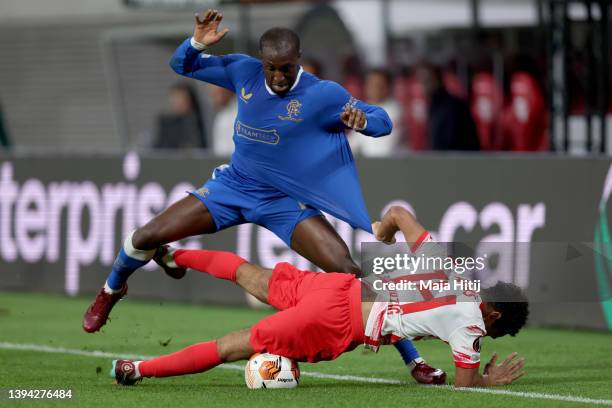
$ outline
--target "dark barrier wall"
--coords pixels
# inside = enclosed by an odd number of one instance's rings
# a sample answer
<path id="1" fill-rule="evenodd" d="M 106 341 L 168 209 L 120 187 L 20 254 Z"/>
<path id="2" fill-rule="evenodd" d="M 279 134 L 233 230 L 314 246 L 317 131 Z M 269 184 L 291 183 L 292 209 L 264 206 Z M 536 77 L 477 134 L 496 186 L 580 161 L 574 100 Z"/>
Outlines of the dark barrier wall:
<path id="1" fill-rule="evenodd" d="M 410 208 L 422 223 L 442 242 L 461 241 L 477 245 L 483 242 L 504 242 L 505 248 L 513 248 L 509 256 L 499 256 L 488 271 L 488 279 L 511 281 L 526 289 L 533 302 L 531 323 L 608 329 L 612 328 L 612 305 L 610 294 L 612 264 L 606 253 L 612 253 L 607 221 L 608 197 L 612 189 L 611 162 L 606 159 L 575 159 L 548 157 L 474 156 L 421 156 L 394 160 L 371 160 L 359 162 L 361 181 L 371 217 L 376 220 L 389 205 L 398 204 Z M 207 179 L 219 160 L 186 158 L 145 158 L 130 153 L 124 157 L 0 157 L 0 289 L 92 295 L 102 285 L 124 236 Z M 248 300 L 239 288 L 194 272 L 181 281 L 170 280 L 158 269 L 152 267 L 135 273 L 130 281 L 130 296 L 202 303 L 245 304 Z M 284 246 L 271 232 L 253 225 L 244 225 L 216 234 L 183 241 L 180 245 L 233 251 L 254 262 L 269 266 L 281 261 L 288 261 L 309 269 L 309 264 Z M 566 266 L 557 270 L 544 267 L 544 252 L 523 249 L 530 243 L 567 246 Z M 373 240 L 370 235 L 333 219 L 334 224 L 359 260 L 360 242 Z"/>

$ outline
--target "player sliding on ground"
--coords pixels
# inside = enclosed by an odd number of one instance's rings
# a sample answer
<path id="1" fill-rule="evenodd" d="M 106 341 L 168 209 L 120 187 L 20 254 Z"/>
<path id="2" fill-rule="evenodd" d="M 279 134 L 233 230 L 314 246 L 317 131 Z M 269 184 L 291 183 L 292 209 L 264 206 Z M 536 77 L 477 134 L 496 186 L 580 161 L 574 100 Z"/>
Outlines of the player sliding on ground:
<path id="1" fill-rule="evenodd" d="M 145 377 L 164 377 L 204 372 L 222 363 L 248 359 L 255 353 L 266 352 L 291 358 L 303 362 L 315 362 L 334 359 L 362 344 L 377 351 L 379 344 L 386 344 L 404 338 L 436 337 L 448 343 L 452 350 L 456 368 L 455 387 L 473 387 L 509 384 L 521 376 L 524 360 L 511 353 L 501 364 L 497 364 L 495 353 L 482 374 L 479 373 L 481 340 L 485 336 L 496 338 L 509 334 L 513 336 L 524 326 L 528 313 L 528 305 L 519 288 L 511 284 L 501 283 L 482 292 L 483 298 L 470 302 L 429 303 L 425 308 L 422 304 L 395 302 L 362 302 L 362 284 L 355 276 L 347 274 L 300 271 L 288 263 L 278 263 L 272 271 L 253 265 L 231 253 L 218 251 L 169 249 L 159 260 L 165 268 L 190 268 L 236 283 L 258 299 L 275 307 L 281 311 L 263 319 L 249 329 L 233 332 L 217 340 L 195 344 L 175 353 L 143 361 L 118 360 L 113 362 L 113 373 L 118 383 L 131 386 Z M 391 243 L 396 232 L 400 230 L 416 255 L 424 244 L 432 241 L 428 234 L 405 209 L 393 207 L 374 228 L 378 240 Z M 493 299 L 519 299 L 511 302 L 497 302 Z"/>
<path id="2" fill-rule="evenodd" d="M 391 119 L 382 108 L 367 104 L 352 97 L 347 90 L 335 82 L 322 80 L 303 71 L 299 63 L 301 52 L 300 40 L 296 33 L 286 28 L 271 28 L 260 37 L 258 58 L 237 54 L 219 56 L 211 55 L 206 48 L 220 42 L 230 29 L 220 29 L 222 14 L 216 10 L 209 10 L 202 16 L 196 16 L 193 36 L 187 39 L 177 48 L 170 62 L 175 72 L 186 77 L 214 84 L 236 93 L 238 109 L 233 136 L 235 150 L 229 165 L 215 169 L 213 177 L 200 187 L 127 236 L 104 285 L 84 315 L 83 327 L 86 332 L 97 332 L 105 325 L 113 307 L 127 292 L 127 281 L 132 273 L 149 262 L 161 245 L 195 235 L 209 234 L 244 223 L 255 223 L 273 232 L 295 251 L 323 270 L 359 274 L 360 270 L 351 257 L 347 246 L 323 215 L 322 211 L 341 219 L 356 228 L 371 232 L 371 223 L 362 195 L 356 168 L 345 133 L 345 129 L 353 129 L 366 136 L 377 137 L 388 135 L 392 129 Z M 414 378 L 423 383 L 434 383 L 442 379 L 443 373 L 427 365 L 409 341 L 395 343 Z M 181 279 L 184 270 L 170 276 Z"/>

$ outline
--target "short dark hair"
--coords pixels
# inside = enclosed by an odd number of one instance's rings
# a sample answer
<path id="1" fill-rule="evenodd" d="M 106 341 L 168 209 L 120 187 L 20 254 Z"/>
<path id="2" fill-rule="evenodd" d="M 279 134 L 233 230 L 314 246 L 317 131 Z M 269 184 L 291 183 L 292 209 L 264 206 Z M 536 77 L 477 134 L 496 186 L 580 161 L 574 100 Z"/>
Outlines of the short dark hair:
<path id="1" fill-rule="evenodd" d="M 487 301 L 495 310 L 501 313 L 501 317 L 493 323 L 493 327 L 505 334 L 515 336 L 525 324 L 529 313 L 528 300 L 521 288 L 513 284 L 499 281 L 493 286 L 483 290 L 483 300 Z"/>
<path id="2" fill-rule="evenodd" d="M 285 48 L 296 52 L 300 52 L 301 46 L 299 36 L 291 29 L 279 27 L 275 27 L 264 32 L 260 38 L 259 43 L 260 51 L 267 46 L 277 49 L 283 49 Z"/>

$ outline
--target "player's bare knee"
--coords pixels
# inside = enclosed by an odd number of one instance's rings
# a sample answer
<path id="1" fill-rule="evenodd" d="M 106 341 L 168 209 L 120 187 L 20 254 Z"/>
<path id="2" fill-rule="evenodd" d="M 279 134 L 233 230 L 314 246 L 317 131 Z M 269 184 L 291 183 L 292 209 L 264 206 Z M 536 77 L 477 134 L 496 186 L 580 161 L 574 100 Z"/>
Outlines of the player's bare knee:
<path id="1" fill-rule="evenodd" d="M 230 362 L 248 359 L 254 352 L 249 340 L 250 336 L 250 328 L 230 333 L 217 340 L 217 351 L 222 362 Z"/>
<path id="2" fill-rule="evenodd" d="M 271 271 L 256 265 L 245 262 L 236 270 L 236 282 L 249 293 L 261 301 L 267 303 L 268 289 L 269 282 L 271 275 Z"/>
<path id="3" fill-rule="evenodd" d="M 136 230 L 133 235 L 132 240 L 132 244 L 135 248 L 143 250 L 155 249 L 159 246 L 157 232 L 150 228 L 145 226 Z"/>

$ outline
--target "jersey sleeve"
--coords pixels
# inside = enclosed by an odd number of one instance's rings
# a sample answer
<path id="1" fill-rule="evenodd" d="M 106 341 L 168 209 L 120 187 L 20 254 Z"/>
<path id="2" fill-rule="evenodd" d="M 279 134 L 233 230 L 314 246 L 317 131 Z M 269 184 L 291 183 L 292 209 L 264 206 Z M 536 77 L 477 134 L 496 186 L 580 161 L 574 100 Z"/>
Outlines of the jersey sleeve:
<path id="1" fill-rule="evenodd" d="M 177 48 L 170 61 L 170 65 L 175 72 L 186 77 L 197 79 L 206 82 L 222 87 L 234 92 L 236 91 L 238 80 L 238 75 L 245 72 L 245 64 L 259 62 L 250 56 L 239 54 L 231 54 L 223 56 L 218 56 L 210 55 L 193 47 L 189 37 Z"/>
<path id="2" fill-rule="evenodd" d="M 325 127 L 330 128 L 345 129 L 340 116 L 343 110 L 348 106 L 355 107 L 364 111 L 366 115 L 366 128 L 358 131 L 366 136 L 378 137 L 390 134 L 393 126 L 388 114 L 384 109 L 374 105 L 370 105 L 351 96 L 347 90 L 335 82 L 329 81 L 322 81 L 320 97 L 323 108 L 321 118 Z"/>
<path id="3" fill-rule="evenodd" d="M 453 355 L 454 363 L 456 367 L 470 369 L 480 367 L 480 352 L 481 342 L 485 333 L 479 326 L 470 326 L 468 327 L 461 327 L 454 331 L 449 338 L 448 343 L 451 348 Z"/>

